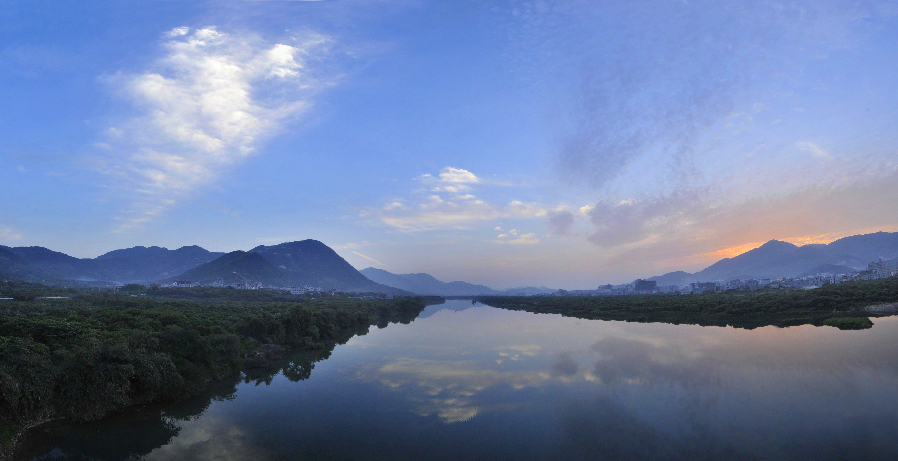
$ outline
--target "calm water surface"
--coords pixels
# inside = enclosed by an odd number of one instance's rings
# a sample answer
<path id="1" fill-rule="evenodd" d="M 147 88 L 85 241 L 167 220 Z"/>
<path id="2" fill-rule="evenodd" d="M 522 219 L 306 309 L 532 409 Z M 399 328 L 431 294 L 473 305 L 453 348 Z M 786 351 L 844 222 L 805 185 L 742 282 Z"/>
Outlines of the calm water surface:
<path id="1" fill-rule="evenodd" d="M 428 307 L 411 325 L 394 324 L 357 337 L 327 353 L 295 354 L 284 367 L 223 382 L 204 396 L 174 405 L 144 408 L 124 413 L 99 423 L 34 430 L 21 448 L 18 459 L 274 460 L 531 459 L 591 460 L 602 459 L 898 459 L 898 317 L 876 319 L 871 330 L 851 331 L 809 326 L 747 330 L 715 327 L 595 321 L 501 310 L 465 301 Z"/>

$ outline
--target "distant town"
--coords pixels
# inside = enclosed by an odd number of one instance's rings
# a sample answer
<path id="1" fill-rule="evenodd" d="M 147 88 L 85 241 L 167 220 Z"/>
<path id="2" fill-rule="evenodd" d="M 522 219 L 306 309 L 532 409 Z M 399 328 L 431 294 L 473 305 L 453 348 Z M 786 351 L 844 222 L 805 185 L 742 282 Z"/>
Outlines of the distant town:
<path id="1" fill-rule="evenodd" d="M 307 286 L 297 287 L 281 287 L 267 286 L 260 282 L 249 283 L 243 282 L 236 282 L 228 284 L 222 280 L 218 280 L 210 283 L 202 283 L 185 280 L 181 280 L 166 284 L 153 283 L 147 286 L 147 288 L 180 288 L 203 287 L 224 288 L 228 287 L 236 289 L 245 290 L 274 289 L 288 291 L 292 294 L 297 295 L 301 295 L 309 293 L 324 292 L 320 287 Z"/>
<path id="2" fill-rule="evenodd" d="M 597 290 L 558 290 L 555 295 L 568 296 L 591 296 L 600 295 L 604 296 L 663 293 L 684 295 L 733 290 L 751 291 L 761 289 L 792 288 L 812 289 L 828 284 L 837 284 L 854 280 L 872 280 L 898 276 L 898 265 L 891 265 L 885 262 L 881 259 L 869 263 L 866 270 L 840 274 L 820 273 L 812 276 L 800 277 L 784 277 L 741 280 L 735 279 L 725 281 L 721 280 L 705 282 L 695 282 L 682 286 L 672 285 L 658 286 L 656 281 L 638 279 L 631 283 L 619 285 L 600 285 Z"/>
<path id="3" fill-rule="evenodd" d="M 201 288 L 205 287 L 214 288 L 231 288 L 239 290 L 271 290 L 287 292 L 293 295 L 322 294 L 327 294 L 346 293 L 346 291 L 334 290 L 323 290 L 322 288 L 313 286 L 289 287 L 284 287 L 268 286 L 258 282 L 251 283 L 239 282 L 227 284 L 222 280 L 218 280 L 210 283 L 203 283 L 184 280 L 180 280 L 164 284 L 157 283 L 153 283 L 143 286 L 149 289 L 170 288 Z M 359 299 L 394 299 L 393 293 L 365 293 L 364 297 L 359 295 Z M 126 287 L 126 285 L 115 285 L 112 291 L 116 292 Z"/>

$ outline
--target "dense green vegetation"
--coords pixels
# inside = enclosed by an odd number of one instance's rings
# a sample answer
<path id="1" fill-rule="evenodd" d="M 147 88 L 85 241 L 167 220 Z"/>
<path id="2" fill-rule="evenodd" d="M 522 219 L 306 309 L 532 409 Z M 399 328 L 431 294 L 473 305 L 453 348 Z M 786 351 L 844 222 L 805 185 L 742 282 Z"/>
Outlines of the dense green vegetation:
<path id="1" fill-rule="evenodd" d="M 426 305 L 422 299 L 371 300 L 329 295 L 319 299 L 286 295 L 276 292 L 223 289 L 144 290 L 139 286 L 128 286 L 119 294 L 60 289 L 21 283 L 0 283 L 0 297 L 13 299 L 0 301 L 0 452 L 8 452 L 13 437 L 29 424 L 61 417 L 71 421 L 95 420 L 124 407 L 155 402 L 176 400 L 200 393 L 211 383 L 253 366 L 264 366 L 280 358 L 285 349 L 322 349 L 360 333 L 364 334 L 372 324 L 383 326 L 391 322 L 410 323 Z M 48 296 L 69 296 L 63 299 L 44 299 Z"/>
<path id="2" fill-rule="evenodd" d="M 54 449 L 53 458 L 62 460 L 141 459 L 155 449 L 167 444 L 181 432 L 181 422 L 194 420 L 204 413 L 213 402 L 233 399 L 240 383 L 270 384 L 276 375 L 280 374 L 292 382 L 310 379 L 316 363 L 327 359 L 336 345 L 332 344 L 324 349 L 309 351 L 296 351 L 288 354 L 281 360 L 267 367 L 246 369 L 244 373 L 232 375 L 213 383 L 199 395 L 175 402 L 145 405 L 114 413 L 101 421 L 72 425 L 63 420 L 56 420 L 41 426 L 41 430 L 50 430 L 54 435 Z M 46 445 L 41 444 L 33 445 L 26 443 L 18 446 L 11 459 L 21 460 L 42 459 L 47 458 Z"/>
<path id="3" fill-rule="evenodd" d="M 750 292 L 746 291 L 733 291 L 695 295 L 653 295 L 570 297 L 476 297 L 477 301 L 494 307 L 540 313 L 551 313 L 586 319 L 695 324 L 709 326 L 731 326 L 741 328 L 754 328 L 767 325 L 786 326 L 806 324 L 835 326 L 841 329 L 858 329 L 873 326 L 868 316 L 892 314 L 868 312 L 865 307 L 873 304 L 898 302 L 898 277 L 886 279 L 854 282 L 824 286 L 813 290 L 783 289 Z"/>

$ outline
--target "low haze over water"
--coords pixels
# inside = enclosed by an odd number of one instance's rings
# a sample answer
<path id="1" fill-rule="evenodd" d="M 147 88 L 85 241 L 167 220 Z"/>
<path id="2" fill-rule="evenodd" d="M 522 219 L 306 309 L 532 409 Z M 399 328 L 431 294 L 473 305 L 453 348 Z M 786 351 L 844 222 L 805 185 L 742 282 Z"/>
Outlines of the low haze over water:
<path id="1" fill-rule="evenodd" d="M 18 459 L 230 459 L 234 460 L 335 459 L 898 459 L 898 394 L 898 350 L 894 348 L 898 317 L 878 318 L 872 330 L 854 331 L 808 326 L 748 330 L 700 326 L 593 321 L 496 309 L 458 299 L 427 308 L 411 325 L 393 324 L 352 339 L 329 354 L 295 354 L 284 370 L 267 380 L 263 373 L 221 383 L 206 396 L 173 405 L 137 409 L 94 424 L 33 430 L 18 453 Z"/>

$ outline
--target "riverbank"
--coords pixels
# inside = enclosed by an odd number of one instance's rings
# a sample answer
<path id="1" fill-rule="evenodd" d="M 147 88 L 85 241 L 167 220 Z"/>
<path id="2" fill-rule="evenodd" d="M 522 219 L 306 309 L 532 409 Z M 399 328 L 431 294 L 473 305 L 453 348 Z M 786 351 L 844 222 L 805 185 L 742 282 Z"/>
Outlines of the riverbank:
<path id="1" fill-rule="evenodd" d="M 410 323 L 426 305 L 423 299 L 363 300 L 333 297 L 327 299 L 291 298 L 292 302 L 270 301 L 234 301 L 223 291 L 215 296 L 204 299 L 181 299 L 149 295 L 139 296 L 78 293 L 67 299 L 34 299 L 22 301 L 5 301 L 0 307 L 0 458 L 10 457 L 17 437 L 26 428 L 43 421 L 61 418 L 74 422 L 96 420 L 126 407 L 183 399 L 200 393 L 211 383 L 258 364 L 259 355 L 279 350 L 315 350 L 366 332 L 371 325 L 385 325 L 392 322 Z"/>
<path id="2" fill-rule="evenodd" d="M 760 291 L 732 291 L 694 295 L 671 295 L 667 294 L 619 296 L 548 296 L 514 297 L 480 296 L 474 300 L 494 307 L 538 313 L 551 313 L 586 319 L 640 322 L 655 322 L 709 326 L 730 326 L 740 328 L 755 328 L 770 325 L 782 327 L 806 324 L 833 326 L 842 329 L 860 329 L 872 327 L 869 317 L 894 315 L 898 294 L 898 277 L 886 279 L 849 282 L 836 285 L 827 285 L 813 290 L 783 289 Z"/>

